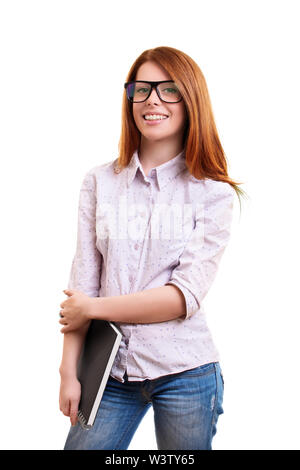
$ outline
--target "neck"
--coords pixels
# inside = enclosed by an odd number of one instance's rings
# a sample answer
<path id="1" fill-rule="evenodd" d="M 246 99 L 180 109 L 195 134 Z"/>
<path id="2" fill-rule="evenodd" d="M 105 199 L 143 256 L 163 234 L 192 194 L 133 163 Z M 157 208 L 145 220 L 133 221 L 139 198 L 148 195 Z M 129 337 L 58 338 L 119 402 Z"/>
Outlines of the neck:
<path id="1" fill-rule="evenodd" d="M 173 141 L 168 143 L 161 141 L 157 141 L 155 142 L 144 139 L 142 135 L 139 151 L 139 159 L 143 168 L 145 175 L 147 176 L 151 169 L 164 163 L 170 160 L 179 154 L 183 149 L 183 144 L 179 141 Z"/>

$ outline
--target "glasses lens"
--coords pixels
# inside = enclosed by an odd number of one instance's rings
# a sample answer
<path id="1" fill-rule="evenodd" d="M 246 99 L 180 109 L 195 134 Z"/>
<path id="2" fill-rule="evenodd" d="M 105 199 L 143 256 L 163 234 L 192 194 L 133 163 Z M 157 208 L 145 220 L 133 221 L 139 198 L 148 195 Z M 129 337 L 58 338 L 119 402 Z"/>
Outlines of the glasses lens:
<path id="1" fill-rule="evenodd" d="M 136 102 L 144 101 L 147 97 L 151 88 L 149 84 L 143 82 L 140 82 L 136 83 L 130 83 L 127 87 L 127 93 L 128 97 L 131 101 Z"/>
<path id="2" fill-rule="evenodd" d="M 181 97 L 181 94 L 174 82 L 166 82 L 158 85 L 158 89 L 162 99 L 163 100 L 167 102 L 176 102 L 180 101 Z"/>

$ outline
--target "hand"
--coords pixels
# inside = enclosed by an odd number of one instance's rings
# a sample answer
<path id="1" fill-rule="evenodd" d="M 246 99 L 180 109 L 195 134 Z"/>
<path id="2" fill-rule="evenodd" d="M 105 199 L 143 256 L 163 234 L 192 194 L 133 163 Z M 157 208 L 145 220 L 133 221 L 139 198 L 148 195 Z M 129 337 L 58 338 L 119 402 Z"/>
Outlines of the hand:
<path id="1" fill-rule="evenodd" d="M 69 416 L 72 425 L 74 426 L 77 422 L 78 418 L 77 415 L 78 411 L 78 407 L 81 395 L 81 384 L 75 376 L 71 378 L 62 378 L 61 381 L 59 399 L 59 403 L 60 409 L 65 416 Z"/>
<path id="2" fill-rule="evenodd" d="M 61 318 L 58 322 L 63 325 L 65 326 L 60 330 L 63 334 L 64 333 L 80 328 L 84 325 L 90 320 L 89 315 L 91 308 L 92 298 L 83 293 L 79 291 L 67 289 L 63 291 L 63 292 L 70 297 L 64 301 L 60 305 L 61 309 L 60 314 Z"/>

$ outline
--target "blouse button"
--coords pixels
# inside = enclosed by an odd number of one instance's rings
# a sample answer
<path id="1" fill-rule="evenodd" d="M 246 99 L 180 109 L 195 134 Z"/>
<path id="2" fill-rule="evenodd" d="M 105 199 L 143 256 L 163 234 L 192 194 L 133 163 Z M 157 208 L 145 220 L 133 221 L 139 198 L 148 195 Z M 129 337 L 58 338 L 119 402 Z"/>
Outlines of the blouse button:
<path id="1" fill-rule="evenodd" d="M 137 249 L 138 251 L 139 245 L 137 242 L 134 247 L 136 251 Z"/>
<path id="2" fill-rule="evenodd" d="M 114 172 L 116 173 L 120 173 L 121 170 L 120 167 L 114 167 Z"/>

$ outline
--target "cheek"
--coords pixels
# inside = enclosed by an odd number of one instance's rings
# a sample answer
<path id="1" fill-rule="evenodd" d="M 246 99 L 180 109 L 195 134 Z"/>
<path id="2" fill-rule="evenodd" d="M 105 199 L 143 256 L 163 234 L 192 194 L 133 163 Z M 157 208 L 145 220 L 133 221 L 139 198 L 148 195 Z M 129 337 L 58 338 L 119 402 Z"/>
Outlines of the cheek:
<path id="1" fill-rule="evenodd" d="M 132 114 L 133 112 L 133 117 L 136 123 L 137 122 L 140 120 L 140 111 L 138 107 L 134 104 L 133 103 Z"/>
<path id="2" fill-rule="evenodd" d="M 143 124 L 142 119 L 138 112 L 134 113 L 133 111 L 133 120 L 139 132 L 142 132 L 143 126 Z"/>
<path id="3" fill-rule="evenodd" d="M 178 112 L 174 113 L 173 118 L 173 122 L 176 129 L 180 129 L 185 126 L 186 120 L 186 115 L 184 109 L 179 109 Z"/>
<path id="4" fill-rule="evenodd" d="M 136 115 L 137 113 L 134 105 L 132 109 L 133 118 L 136 119 Z"/>
<path id="5" fill-rule="evenodd" d="M 179 117 L 180 115 L 180 120 L 183 125 L 185 124 L 187 118 L 187 114 L 185 106 L 183 102 L 181 102 L 180 105 L 178 112 Z"/>

